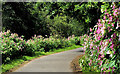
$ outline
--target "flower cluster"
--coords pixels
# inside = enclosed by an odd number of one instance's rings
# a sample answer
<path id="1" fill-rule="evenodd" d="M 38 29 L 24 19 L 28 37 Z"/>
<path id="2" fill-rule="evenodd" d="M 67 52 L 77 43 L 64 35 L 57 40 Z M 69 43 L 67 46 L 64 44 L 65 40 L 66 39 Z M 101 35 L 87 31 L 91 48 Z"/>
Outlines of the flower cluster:
<path id="1" fill-rule="evenodd" d="M 44 49 L 42 51 L 49 52 L 47 51 L 52 51 L 54 49 L 62 48 L 71 46 L 75 44 L 80 44 L 79 41 L 80 43 L 79 38 L 80 37 L 77 37 L 71 36 L 66 39 L 67 38 L 61 38 L 63 39 L 59 38 L 58 38 L 55 36 L 50 36 L 49 38 L 45 38 L 41 36 L 36 36 L 36 34 L 33 38 L 27 41 L 28 46 L 32 46 L 31 47 L 27 49 L 34 49 L 36 51 L 41 51 L 41 49 Z"/>
<path id="2" fill-rule="evenodd" d="M 98 21 L 97 25 L 95 25 L 93 29 L 91 28 L 90 27 L 90 32 L 91 32 L 89 36 L 88 35 L 84 35 L 83 38 L 84 38 L 84 42 L 83 46 L 84 44 L 85 53 L 84 57 L 86 57 L 83 59 L 87 61 L 87 64 L 84 64 L 83 63 L 81 59 L 81 65 L 83 68 L 87 67 L 89 68 L 88 71 L 107 72 L 118 72 L 120 68 L 120 62 L 119 64 L 120 58 L 120 54 L 119 56 L 120 50 L 120 32 L 119 27 L 120 29 L 120 24 L 118 23 L 119 21 L 120 13 L 119 15 L 120 8 L 115 8 L 113 4 L 113 7 L 111 11 L 112 12 L 109 12 L 108 14 L 107 9 L 104 13 L 103 19 L 98 19 Z M 85 63 L 85 61 L 83 62 Z"/>
<path id="3" fill-rule="evenodd" d="M 24 55 L 30 56 L 35 55 L 35 52 L 43 52 L 54 51 L 54 49 L 62 48 L 72 46 L 72 45 L 79 44 L 79 37 L 70 36 L 69 38 L 57 38 L 57 35 L 56 37 L 50 36 L 49 38 L 45 38 L 39 35 L 40 36 L 36 36 L 36 35 L 30 39 L 26 41 L 25 39 L 24 41 L 24 36 L 20 36 L 19 38 L 18 34 L 14 33 L 10 33 L 9 29 L 7 32 L 1 32 L 0 35 L 0 54 L 2 54 L 2 63 L 7 63 L 14 59 Z"/>
<path id="4" fill-rule="evenodd" d="M 20 37 L 18 37 L 18 34 L 14 33 L 15 34 L 11 33 L 10 33 L 9 29 L 7 32 L 3 32 L 3 34 L 1 31 L 0 36 L 0 44 L 1 42 L 0 47 L 0 52 L 1 50 L 0 54 L 2 54 L 2 62 L 7 62 L 15 58 L 19 55 L 20 56 L 24 54 L 23 50 L 24 51 L 25 51 L 24 48 L 25 48 L 25 44 L 26 44 L 25 40 L 23 40 L 22 36 Z M 20 53 L 21 51 L 22 53 L 23 54 Z"/>

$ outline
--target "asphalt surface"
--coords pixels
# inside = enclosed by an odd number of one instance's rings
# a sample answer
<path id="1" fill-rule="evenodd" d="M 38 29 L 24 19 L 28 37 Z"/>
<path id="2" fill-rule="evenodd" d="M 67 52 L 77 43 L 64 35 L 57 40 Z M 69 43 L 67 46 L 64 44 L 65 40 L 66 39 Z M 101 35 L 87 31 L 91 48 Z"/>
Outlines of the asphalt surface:
<path id="1" fill-rule="evenodd" d="M 18 69 L 15 71 L 13 72 L 72 72 L 72 69 L 70 68 L 70 64 L 75 57 L 80 55 L 83 54 L 82 49 L 83 48 L 79 48 L 71 50 L 58 53 L 45 56 L 41 57 L 30 62 L 26 64 L 22 67 Z"/>

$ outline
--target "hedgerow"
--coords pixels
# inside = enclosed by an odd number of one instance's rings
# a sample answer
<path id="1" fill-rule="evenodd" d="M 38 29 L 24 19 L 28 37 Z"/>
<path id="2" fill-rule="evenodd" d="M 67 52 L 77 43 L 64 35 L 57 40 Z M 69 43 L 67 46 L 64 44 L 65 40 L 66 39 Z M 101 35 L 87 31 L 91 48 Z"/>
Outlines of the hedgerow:
<path id="1" fill-rule="evenodd" d="M 37 37 L 36 35 L 30 39 L 28 40 L 24 40 L 24 36 L 20 36 L 19 38 L 18 34 L 14 33 L 12 33 L 8 30 L 7 32 L 1 32 L 0 35 L 0 49 L 2 56 L 2 63 L 8 63 L 12 60 L 24 55 L 31 56 L 35 55 L 35 52 L 45 52 L 54 51 L 55 49 L 67 47 L 77 44 L 80 44 L 79 37 L 75 37 L 74 35 L 67 38 L 59 38 L 52 36 L 48 37 L 50 38 L 45 38 L 39 35 Z"/>
<path id="2" fill-rule="evenodd" d="M 95 25 L 93 29 L 91 27 L 90 29 L 90 33 L 91 31 L 90 35 L 85 34 L 87 35 L 82 36 L 83 39 L 84 37 L 84 41 L 83 45 L 85 50 L 84 54 L 86 54 L 79 60 L 80 64 L 80 67 L 82 67 L 82 71 L 85 72 L 117 72 L 115 73 L 120 72 L 120 26 L 119 22 L 120 14 L 120 7 L 118 8 L 117 9 L 113 3 L 113 8 L 112 6 L 111 10 L 105 10 L 104 13 L 103 19 L 98 19 L 97 25 Z"/>

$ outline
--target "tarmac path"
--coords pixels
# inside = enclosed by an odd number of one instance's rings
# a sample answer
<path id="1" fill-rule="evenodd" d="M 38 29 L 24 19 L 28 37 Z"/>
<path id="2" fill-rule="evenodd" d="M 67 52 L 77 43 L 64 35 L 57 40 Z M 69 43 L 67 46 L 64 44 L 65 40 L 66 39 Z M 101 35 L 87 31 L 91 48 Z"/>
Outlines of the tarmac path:
<path id="1" fill-rule="evenodd" d="M 30 62 L 26 64 L 22 67 L 18 69 L 15 71 L 13 72 L 72 72 L 72 69 L 70 68 L 70 64 L 75 57 L 83 54 L 82 49 L 83 48 L 78 48 L 76 49 L 70 50 L 62 52 L 49 55 L 41 57 Z"/>

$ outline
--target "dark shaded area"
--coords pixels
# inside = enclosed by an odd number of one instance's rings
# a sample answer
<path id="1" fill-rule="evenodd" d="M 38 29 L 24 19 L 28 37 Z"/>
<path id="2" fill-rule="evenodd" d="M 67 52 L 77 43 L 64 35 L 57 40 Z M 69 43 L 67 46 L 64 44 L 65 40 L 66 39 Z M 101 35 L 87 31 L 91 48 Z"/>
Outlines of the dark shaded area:
<path id="1" fill-rule="evenodd" d="M 5 31 L 9 29 L 10 30 L 12 31 L 10 32 L 17 33 L 19 36 L 24 35 L 26 40 L 27 39 L 28 39 L 35 35 L 35 34 L 45 36 L 45 35 L 49 35 L 50 32 L 48 32 L 49 30 L 50 29 L 46 26 L 44 25 L 47 25 L 42 23 L 41 25 L 40 21 L 43 21 L 45 24 L 44 19 L 42 19 L 44 20 L 40 19 L 38 21 L 37 14 L 36 15 L 32 15 L 30 11 L 31 8 L 32 10 L 33 3 L 31 6 L 25 5 L 28 3 L 17 2 L 19 3 L 15 2 L 10 2 L 8 3 L 4 3 L 3 6 L 3 27 L 5 27 Z"/>
<path id="2" fill-rule="evenodd" d="M 7 3 L 3 3 L 2 9 L 3 9 L 3 29 L 5 31 L 9 29 L 13 33 L 17 33 L 19 36 L 24 35 L 25 37 L 25 39 L 29 39 L 36 34 L 37 35 L 41 35 L 45 37 L 49 37 L 51 33 L 53 36 L 55 32 L 59 34 L 59 35 L 63 37 L 67 37 L 72 35 L 79 36 L 86 33 L 89 33 L 89 27 L 93 27 L 96 23 L 99 18 L 100 18 L 101 12 L 100 10 L 101 8 L 102 3 L 100 2 L 96 3 L 92 2 L 94 3 L 80 2 L 82 3 L 76 2 L 66 2 L 68 3 L 60 2 L 61 3 L 55 2 L 52 3 L 48 2 L 28 2 L 30 3 L 24 2 L 5 2 Z M 60 19 L 61 20 L 55 21 L 51 21 L 57 16 L 61 16 L 64 18 L 65 18 L 65 16 L 69 17 L 65 19 L 68 21 L 64 21 L 64 19 Z M 82 25 L 84 27 L 80 30 L 77 29 L 79 29 L 78 24 L 81 28 Z M 59 23 L 57 26 L 52 26 L 57 22 Z M 69 26 L 66 26 L 67 24 L 71 25 L 72 23 L 73 27 Z M 59 22 L 60 21 L 66 22 L 64 23 Z M 63 24 L 60 26 L 59 27 L 60 23 Z M 79 23 L 76 23 L 77 21 Z M 76 21 L 71 21 L 74 20 Z M 48 17 L 49 16 L 51 17 Z M 72 18 L 74 19 L 71 19 Z"/>

